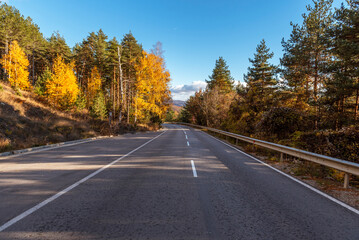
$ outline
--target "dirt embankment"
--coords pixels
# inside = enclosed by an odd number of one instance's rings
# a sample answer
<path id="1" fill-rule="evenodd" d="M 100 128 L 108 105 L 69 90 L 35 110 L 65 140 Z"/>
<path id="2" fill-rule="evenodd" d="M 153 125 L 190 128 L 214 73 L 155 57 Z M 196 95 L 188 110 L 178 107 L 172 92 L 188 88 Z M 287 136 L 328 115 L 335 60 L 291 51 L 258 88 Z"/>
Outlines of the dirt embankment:
<path id="1" fill-rule="evenodd" d="M 59 111 L 48 106 L 44 103 L 34 94 L 27 92 L 23 92 L 19 95 L 6 85 L 1 84 L 0 93 L 0 152 L 5 151 L 48 144 L 53 143 L 72 140 L 96 136 L 98 133 L 94 131 L 85 114 L 77 114 L 77 117 L 73 114 Z"/>
<path id="2" fill-rule="evenodd" d="M 158 129 L 158 126 L 136 126 L 125 124 L 120 125 L 116 124 L 110 127 L 107 121 L 95 120 L 89 116 L 86 111 L 76 113 L 61 111 L 53 108 L 35 94 L 22 91 L 18 94 L 8 86 L 0 82 L 0 152 L 8 151 L 49 144 L 86 138 L 102 135 L 115 135 L 129 132 L 153 130 Z"/>

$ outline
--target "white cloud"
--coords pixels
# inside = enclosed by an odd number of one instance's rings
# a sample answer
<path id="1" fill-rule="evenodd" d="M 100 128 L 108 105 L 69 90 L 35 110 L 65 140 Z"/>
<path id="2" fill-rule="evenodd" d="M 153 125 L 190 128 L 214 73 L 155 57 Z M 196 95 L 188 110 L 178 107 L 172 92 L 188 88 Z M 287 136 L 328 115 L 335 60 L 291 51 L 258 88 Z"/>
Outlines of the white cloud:
<path id="1" fill-rule="evenodd" d="M 203 81 L 195 81 L 191 83 L 193 84 L 187 85 L 180 85 L 174 86 L 171 88 L 172 96 L 174 100 L 181 100 L 185 101 L 192 95 L 197 91 L 201 89 L 205 89 L 207 85 L 207 83 Z"/>

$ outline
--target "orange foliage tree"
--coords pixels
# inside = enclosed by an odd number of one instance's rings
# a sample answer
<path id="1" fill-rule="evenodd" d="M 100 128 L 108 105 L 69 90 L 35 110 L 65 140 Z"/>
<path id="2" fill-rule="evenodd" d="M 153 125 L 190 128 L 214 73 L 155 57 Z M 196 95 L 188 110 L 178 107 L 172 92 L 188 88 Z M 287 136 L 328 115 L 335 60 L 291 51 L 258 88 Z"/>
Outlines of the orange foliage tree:
<path id="1" fill-rule="evenodd" d="M 95 98 L 101 88 L 101 76 L 99 72 L 97 66 L 93 67 L 91 71 L 91 75 L 89 79 L 88 78 L 87 89 L 87 101 L 88 107 L 92 105 Z"/>
<path id="2" fill-rule="evenodd" d="M 25 90 L 30 88 L 30 83 L 28 78 L 29 74 L 28 70 L 29 62 L 23 50 L 19 46 L 17 41 L 13 41 L 10 46 L 9 53 L 4 55 L 0 61 L 0 62 L 7 73 L 9 81 L 11 85 L 14 89 L 21 88 L 19 89 Z"/>
<path id="3" fill-rule="evenodd" d="M 164 61 L 161 57 L 154 54 L 149 54 L 143 51 L 143 55 L 135 66 L 136 74 L 136 85 L 135 83 L 136 91 L 134 102 L 136 111 L 135 112 L 136 118 L 141 121 L 145 120 L 144 119 L 156 116 L 163 118 L 167 110 L 170 97 L 169 85 L 170 79 L 170 74 L 164 67 Z"/>
<path id="4" fill-rule="evenodd" d="M 46 95 L 50 103 L 56 106 L 58 106 L 64 109 L 70 107 L 74 105 L 77 99 L 78 95 L 80 91 L 77 82 L 76 77 L 73 71 L 73 63 L 67 64 L 64 61 L 61 56 L 57 56 L 54 62 L 52 70 L 52 76 L 46 83 Z"/>

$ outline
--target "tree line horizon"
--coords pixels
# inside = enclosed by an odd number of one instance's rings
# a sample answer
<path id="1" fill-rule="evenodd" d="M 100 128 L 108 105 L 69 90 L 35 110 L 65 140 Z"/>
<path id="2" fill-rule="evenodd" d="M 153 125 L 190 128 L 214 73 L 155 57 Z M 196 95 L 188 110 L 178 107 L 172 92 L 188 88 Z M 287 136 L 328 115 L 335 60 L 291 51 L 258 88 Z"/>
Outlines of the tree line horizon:
<path id="1" fill-rule="evenodd" d="M 302 15 L 302 23 L 290 23 L 292 30 L 289 39 L 282 39 L 283 55 L 280 59 L 280 66 L 275 66 L 269 62 L 273 55 L 264 39 L 258 44 L 253 58 L 248 59 L 251 65 L 244 77 L 245 84 L 239 83 L 234 87 L 234 80 L 230 73 L 229 67 L 223 57 L 216 60 L 215 66 L 207 81 L 207 87 L 198 91 L 187 100 L 183 110 L 180 114 L 178 120 L 221 129 L 248 135 L 256 135 L 271 136 L 279 139 L 287 137 L 297 131 L 328 129 L 338 130 L 344 127 L 355 127 L 358 121 L 359 111 L 359 2 L 354 0 L 348 0 L 338 8 L 333 9 L 331 0 L 313 0 L 311 5 L 306 6 L 307 12 Z"/>
<path id="2" fill-rule="evenodd" d="M 139 44 L 131 32 L 125 34 L 120 42 L 115 37 L 110 39 L 101 29 L 97 32 L 92 32 L 80 42 L 71 49 L 59 32 L 54 32 L 50 38 L 45 38 L 38 27 L 30 17 L 25 18 L 16 8 L 3 3 L 0 7 L 0 72 L 1 80 L 9 83 L 13 89 L 20 94 L 19 90 L 25 90 L 33 92 L 54 107 L 68 111 L 88 110 L 92 116 L 102 119 L 109 117 L 117 122 L 136 123 L 153 123 L 160 122 L 164 117 L 170 104 L 171 97 L 169 88 L 170 74 L 165 65 L 161 42 L 157 42 L 149 52 L 145 51 L 140 43 Z"/>

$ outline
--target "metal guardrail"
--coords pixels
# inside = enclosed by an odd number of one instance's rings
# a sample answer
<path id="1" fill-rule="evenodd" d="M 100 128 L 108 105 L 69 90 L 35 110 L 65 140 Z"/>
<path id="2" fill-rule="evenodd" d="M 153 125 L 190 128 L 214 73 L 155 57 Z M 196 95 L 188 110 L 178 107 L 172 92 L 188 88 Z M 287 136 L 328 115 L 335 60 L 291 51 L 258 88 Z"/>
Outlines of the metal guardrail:
<path id="1" fill-rule="evenodd" d="M 285 154 L 296 157 L 316 163 L 339 170 L 345 173 L 344 178 L 344 188 L 348 188 L 349 184 L 349 174 L 359 176 L 359 164 L 339 159 L 298 149 L 282 145 L 269 142 L 248 137 L 241 135 L 228 132 L 212 128 L 192 124 L 184 123 L 176 123 L 178 124 L 185 125 L 206 130 L 237 139 L 256 145 L 282 153 L 281 154 L 280 158 L 283 162 L 283 154 Z"/>

